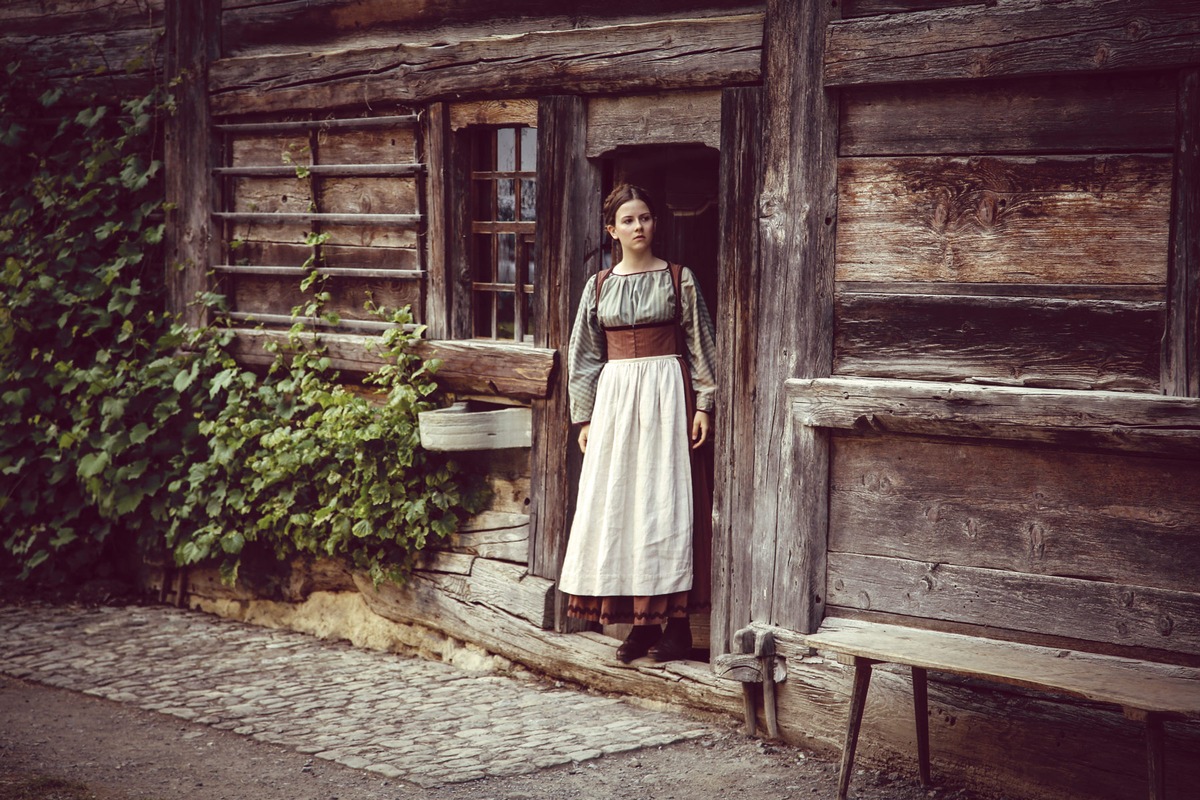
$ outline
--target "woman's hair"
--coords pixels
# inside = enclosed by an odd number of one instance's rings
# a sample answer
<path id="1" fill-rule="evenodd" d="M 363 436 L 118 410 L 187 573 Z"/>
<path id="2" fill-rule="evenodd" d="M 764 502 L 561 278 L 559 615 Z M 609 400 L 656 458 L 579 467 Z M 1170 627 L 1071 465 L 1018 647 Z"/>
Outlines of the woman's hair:
<path id="1" fill-rule="evenodd" d="M 654 204 L 648 192 L 639 186 L 627 183 L 623 183 L 616 186 L 605 199 L 603 206 L 604 225 L 615 225 L 617 211 L 622 205 L 633 200 L 640 200 L 645 203 L 652 216 L 656 215 Z"/>

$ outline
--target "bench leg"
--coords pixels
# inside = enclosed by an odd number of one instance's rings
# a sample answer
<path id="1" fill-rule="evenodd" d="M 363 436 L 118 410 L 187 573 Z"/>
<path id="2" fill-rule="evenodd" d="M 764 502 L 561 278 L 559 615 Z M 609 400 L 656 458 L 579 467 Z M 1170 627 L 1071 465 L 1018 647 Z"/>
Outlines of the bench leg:
<path id="1" fill-rule="evenodd" d="M 911 666 L 919 771 L 920 779 L 923 786 L 927 787 L 931 786 L 928 714 L 927 683 L 927 669 Z"/>
<path id="2" fill-rule="evenodd" d="M 1164 733 L 1161 715 L 1152 712 L 1145 715 L 1145 724 L 1148 766 L 1148 772 L 1149 794 L 1150 800 L 1166 800 L 1165 761 Z"/>
<path id="3" fill-rule="evenodd" d="M 854 666 L 855 670 L 847 726 L 846 736 L 843 748 L 837 796 L 839 800 L 846 800 L 850 781 L 852 775 L 855 752 L 871 676 L 873 661 L 860 657 L 854 657 Z"/>

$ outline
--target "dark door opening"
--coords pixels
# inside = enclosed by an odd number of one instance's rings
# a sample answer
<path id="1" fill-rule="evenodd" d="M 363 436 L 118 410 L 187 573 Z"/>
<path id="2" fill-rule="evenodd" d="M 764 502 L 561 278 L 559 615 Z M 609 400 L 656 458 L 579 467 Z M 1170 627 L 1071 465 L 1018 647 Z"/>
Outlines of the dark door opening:
<path id="1" fill-rule="evenodd" d="M 616 185 L 623 182 L 636 184 L 649 191 L 657 206 L 654 252 L 658 257 L 687 266 L 696 276 L 702 295 L 715 324 L 718 315 L 719 215 L 719 189 L 720 155 L 717 150 L 701 145 L 645 145 L 619 148 L 602 161 L 604 197 Z M 709 660 L 711 619 L 708 615 L 692 615 L 693 659 Z M 608 635 L 622 640 L 628 632 L 628 626 L 616 625 L 604 629 Z M 615 247 L 606 251 L 603 258 L 603 267 L 612 266 Z M 708 446 L 707 455 L 710 460 L 714 451 Z M 713 474 L 711 460 L 707 470 Z"/>

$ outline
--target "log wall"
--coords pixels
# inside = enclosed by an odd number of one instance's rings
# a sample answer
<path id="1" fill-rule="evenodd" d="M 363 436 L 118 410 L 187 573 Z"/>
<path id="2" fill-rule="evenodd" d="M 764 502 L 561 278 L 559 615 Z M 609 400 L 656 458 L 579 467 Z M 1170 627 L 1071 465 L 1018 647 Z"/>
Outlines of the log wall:
<path id="1" fill-rule="evenodd" d="M 16 60 L 31 74 L 39 74 L 64 83 L 77 81 L 85 92 L 94 92 L 106 101 L 144 96 L 163 76 L 164 0 L 65 0 L 51 4 L 40 0 L 13 0 L 0 5 L 0 64 Z"/>

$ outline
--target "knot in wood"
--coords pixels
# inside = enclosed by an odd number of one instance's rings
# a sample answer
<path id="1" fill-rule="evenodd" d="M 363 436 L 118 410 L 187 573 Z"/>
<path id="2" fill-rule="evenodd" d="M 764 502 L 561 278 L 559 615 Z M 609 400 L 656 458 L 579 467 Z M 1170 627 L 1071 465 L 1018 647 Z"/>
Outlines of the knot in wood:
<path id="1" fill-rule="evenodd" d="M 1161 615 L 1156 621 L 1156 627 L 1160 635 L 1165 637 L 1170 635 L 1173 631 L 1174 623 L 1173 619 L 1168 615 Z"/>

